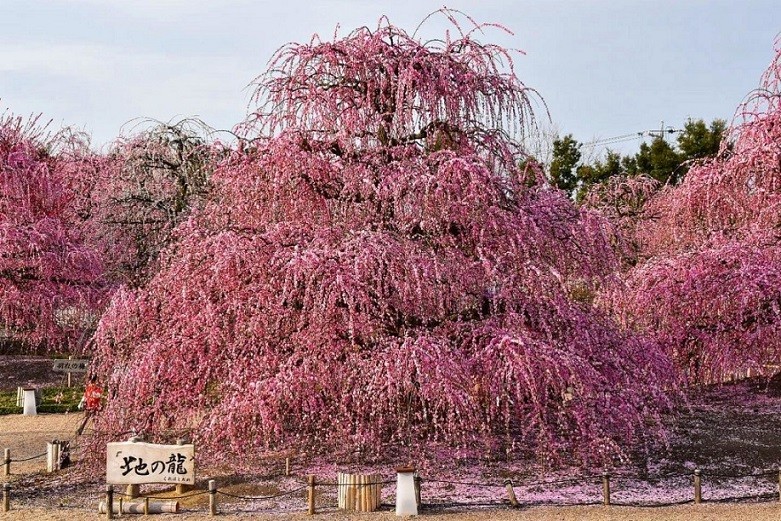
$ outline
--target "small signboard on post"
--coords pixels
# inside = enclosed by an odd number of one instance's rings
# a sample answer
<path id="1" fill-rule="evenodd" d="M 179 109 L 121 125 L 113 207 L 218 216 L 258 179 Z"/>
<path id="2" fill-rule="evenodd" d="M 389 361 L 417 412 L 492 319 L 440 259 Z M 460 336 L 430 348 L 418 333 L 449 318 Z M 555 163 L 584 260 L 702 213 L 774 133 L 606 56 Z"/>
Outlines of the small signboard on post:
<path id="1" fill-rule="evenodd" d="M 195 484 L 195 474 L 194 445 L 162 445 L 139 442 L 117 442 L 107 444 L 106 482 L 110 484 L 149 484 L 153 483 L 176 484 Z"/>
<path id="2" fill-rule="evenodd" d="M 60 359 L 53 362 L 53 370 L 56 372 L 79 373 L 86 373 L 88 370 L 89 360 L 83 359 Z"/>

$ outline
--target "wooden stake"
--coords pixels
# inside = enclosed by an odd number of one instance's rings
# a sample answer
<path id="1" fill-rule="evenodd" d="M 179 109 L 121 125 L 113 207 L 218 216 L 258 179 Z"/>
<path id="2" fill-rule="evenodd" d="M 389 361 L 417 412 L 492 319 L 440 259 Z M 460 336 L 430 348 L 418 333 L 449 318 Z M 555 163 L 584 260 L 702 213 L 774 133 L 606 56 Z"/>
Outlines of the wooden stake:
<path id="1" fill-rule="evenodd" d="M 127 484 L 125 495 L 132 499 L 136 498 L 140 496 L 140 485 L 136 484 L 129 484 L 128 486 Z"/>
<path id="2" fill-rule="evenodd" d="M 701 473 L 700 469 L 694 469 L 694 502 L 699 505 L 702 501 L 701 484 Z"/>
<path id="3" fill-rule="evenodd" d="M 779 470 L 778 483 L 779 497 L 779 501 L 781 501 L 781 467 Z"/>
<path id="4" fill-rule="evenodd" d="M 508 478 L 504 483 L 506 488 L 510 503 L 512 507 L 518 507 L 519 504 L 515 495 L 512 481 Z"/>
<path id="5" fill-rule="evenodd" d="M 113 500 L 114 492 L 113 485 L 106 485 L 106 519 L 109 520 L 113 519 Z"/>
<path id="6" fill-rule="evenodd" d="M 67 372 L 67 387 L 70 388 L 71 388 L 72 384 L 72 374 L 71 372 Z M 73 358 L 74 357 L 70 356 L 69 355 L 68 360 L 72 360 Z"/>
<path id="7" fill-rule="evenodd" d="M 144 515 L 149 515 L 149 499 L 150 498 L 146 497 L 144 499 Z"/>
<path id="8" fill-rule="evenodd" d="M 176 490 L 176 494 L 181 496 L 182 495 L 186 492 L 192 489 L 191 488 L 190 486 L 185 484 L 177 484 L 175 490 Z M 182 445 L 186 444 L 186 440 L 184 438 L 180 438 L 176 440 L 176 444 L 181 446 Z"/>
<path id="9" fill-rule="evenodd" d="M 3 512 L 8 512 L 10 509 L 10 483 L 3 483 Z"/>
<path id="10" fill-rule="evenodd" d="M 123 510 L 123 506 L 124 498 L 120 496 L 119 498 L 118 505 L 118 516 L 116 517 L 122 517 Z"/>
<path id="11" fill-rule="evenodd" d="M 290 475 L 290 458 L 288 457 L 286 457 L 285 464 L 285 475 L 288 476 Z"/>
<path id="12" fill-rule="evenodd" d="M 414 477 L 415 492 L 416 504 L 419 509 L 421 505 L 421 493 L 422 479 L 416 473 Z"/>
<path id="13" fill-rule="evenodd" d="M 603 503 L 606 507 L 610 505 L 610 477 L 609 473 L 605 472 L 602 476 L 603 480 Z"/>
<path id="14" fill-rule="evenodd" d="M 312 516 L 315 512 L 315 475 L 308 475 L 308 514 Z"/>
<path id="15" fill-rule="evenodd" d="M 6 448 L 4 451 L 4 476 L 10 476 L 11 453 L 10 448 Z"/>
<path id="16" fill-rule="evenodd" d="M 217 502 L 216 497 L 217 489 L 215 480 L 208 480 L 209 504 L 209 512 L 210 516 L 215 516 L 217 513 Z"/>

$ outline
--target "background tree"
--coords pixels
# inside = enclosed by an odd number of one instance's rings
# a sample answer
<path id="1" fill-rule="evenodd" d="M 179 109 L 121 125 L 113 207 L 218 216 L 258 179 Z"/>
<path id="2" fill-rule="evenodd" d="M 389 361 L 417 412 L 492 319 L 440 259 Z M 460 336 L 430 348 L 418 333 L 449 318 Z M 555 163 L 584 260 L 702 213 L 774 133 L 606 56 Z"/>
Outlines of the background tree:
<path id="1" fill-rule="evenodd" d="M 200 207 L 210 191 L 210 177 L 219 151 L 210 144 L 210 129 L 200 122 L 191 119 L 171 124 L 155 123 L 150 127 L 117 142 L 106 156 L 100 156 L 88 151 L 75 162 L 80 170 L 91 170 L 90 186 L 82 186 L 82 194 L 88 194 L 88 200 L 84 205 L 85 220 L 91 229 L 91 241 L 102 250 L 106 260 L 108 274 L 115 284 L 124 283 L 135 286 L 143 283 L 155 272 L 160 252 L 174 240 L 173 229 L 188 217 L 193 209 Z"/>
<path id="2" fill-rule="evenodd" d="M 637 238 L 645 260 L 627 273 L 625 284 L 609 292 L 607 301 L 626 326 L 651 333 L 664 345 L 692 382 L 717 381 L 751 370 L 759 374 L 772 374 L 781 362 L 781 300 L 778 289 L 781 278 L 781 245 L 777 231 L 781 221 L 781 65 L 781 45 L 776 45 L 774 61 L 762 77 L 761 86 L 737 111 L 742 122 L 731 129 L 717 156 L 694 164 L 680 185 L 667 187 L 648 202 L 642 224 L 637 227 Z M 692 153 L 698 146 L 694 142 L 707 143 L 702 124 L 694 123 L 682 145 Z M 715 122 L 707 132 L 721 133 L 721 125 Z"/>
<path id="3" fill-rule="evenodd" d="M 549 168 L 549 176 L 552 184 L 558 188 L 564 190 L 567 194 L 572 194 L 578 186 L 579 178 L 577 174 L 576 168 L 581 159 L 580 144 L 574 138 L 569 134 L 561 138 L 553 140 L 552 157 Z"/>
<path id="4" fill-rule="evenodd" d="M 726 127 L 725 120 L 714 119 L 708 127 L 703 120 L 688 120 L 677 140 L 677 147 L 660 137 L 654 138 L 650 144 L 642 143 L 637 154 L 623 156 L 617 152 L 608 149 L 603 157 L 599 157 L 593 161 L 583 163 L 580 149 L 582 144 L 573 138 L 571 134 L 555 141 L 552 150 L 552 158 L 548 168 L 549 177 L 554 185 L 564 190 L 578 201 L 583 200 L 588 192 L 598 184 L 602 184 L 616 176 L 634 176 L 639 174 L 653 178 L 661 184 L 679 184 L 693 162 L 713 156 L 717 153 Z"/>
<path id="5" fill-rule="evenodd" d="M 0 326 L 4 338 L 21 343 L 26 351 L 72 352 L 79 353 L 86 342 L 86 334 L 94 329 L 103 296 L 103 270 L 99 254 L 85 243 L 75 218 L 73 202 L 75 197 L 63 176 L 63 160 L 57 157 L 57 138 L 48 137 L 36 124 L 36 120 L 26 123 L 20 118 L 5 114 L 0 119 Z"/>
<path id="6" fill-rule="evenodd" d="M 714 119 L 709 126 L 701 119 L 693 120 L 689 119 L 686 123 L 682 133 L 678 136 L 677 141 L 678 147 L 685 161 L 689 161 L 699 159 L 703 159 L 714 156 L 718 153 L 727 128 L 725 120 L 719 119 Z"/>
<path id="7" fill-rule="evenodd" d="M 474 41 L 471 31 L 441 42 L 421 43 L 394 26 L 381 24 L 375 32 L 362 28 L 339 40 L 283 47 L 259 82 L 257 111 L 244 126 L 253 142 L 220 165 L 214 176 L 215 194 L 202 210 L 176 230 L 183 238 L 166 252 L 162 269 L 143 289 L 117 293 L 98 330 L 96 364 L 113 395 L 97 426 L 110 434 L 133 428 L 160 439 L 168 429 L 192 429 L 202 457 L 218 459 L 237 451 L 280 447 L 387 454 L 395 450 L 412 458 L 441 443 L 462 454 L 515 455 L 532 450 L 553 459 L 562 454 L 596 463 L 612 459 L 660 429 L 659 417 L 672 387 L 670 365 L 654 344 L 620 332 L 578 295 L 614 271 L 617 260 L 605 238 L 605 220 L 577 208 L 561 193 L 541 182 L 543 172 L 518 169 L 526 155 L 508 135 L 530 124 L 528 89 L 498 62 L 508 58 L 504 49 Z M 620 395 L 620 406 L 603 413 Z"/>

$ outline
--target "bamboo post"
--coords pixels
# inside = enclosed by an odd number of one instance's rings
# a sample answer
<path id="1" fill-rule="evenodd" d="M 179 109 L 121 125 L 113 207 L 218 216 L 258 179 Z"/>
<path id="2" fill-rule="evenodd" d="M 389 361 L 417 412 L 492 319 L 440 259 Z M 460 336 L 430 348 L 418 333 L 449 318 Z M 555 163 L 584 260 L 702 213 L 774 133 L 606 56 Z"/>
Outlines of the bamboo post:
<path id="1" fill-rule="evenodd" d="M 216 482 L 214 479 L 208 481 L 209 503 L 209 512 L 210 516 L 215 516 L 217 513 L 217 504 L 216 495 L 217 491 Z"/>
<path id="2" fill-rule="evenodd" d="M 3 512 L 8 512 L 10 509 L 10 487 L 11 489 L 10 483 L 3 483 Z"/>
<path id="3" fill-rule="evenodd" d="M 10 448 L 5 448 L 4 453 L 4 476 L 10 476 L 11 453 Z"/>
<path id="4" fill-rule="evenodd" d="M 145 497 L 144 500 L 144 515 L 149 515 L 149 497 Z"/>
<path id="5" fill-rule="evenodd" d="M 356 485 L 357 481 L 357 476 L 354 474 L 348 474 L 349 484 L 347 492 L 347 498 L 348 510 L 352 511 L 356 511 L 356 499 L 357 489 Z"/>
<path id="6" fill-rule="evenodd" d="M 122 517 L 123 509 L 124 498 L 120 495 L 120 496 L 118 499 L 118 513 L 117 517 Z"/>
<path id="7" fill-rule="evenodd" d="M 701 473 L 700 469 L 694 469 L 694 502 L 699 505 L 702 501 L 701 482 Z"/>
<path id="8" fill-rule="evenodd" d="M 114 494 L 113 485 L 108 484 L 110 485 L 106 485 L 106 519 L 109 520 L 113 519 L 113 498 Z"/>
<path id="9" fill-rule="evenodd" d="M 72 374 L 69 370 L 67 373 L 67 387 L 70 388 L 71 388 L 72 384 Z M 72 360 L 73 357 L 69 355 L 68 360 Z"/>
<path id="10" fill-rule="evenodd" d="M 604 472 L 602 476 L 603 488 L 603 505 L 608 506 L 610 505 L 610 473 Z"/>
<path id="11" fill-rule="evenodd" d="M 506 488 L 510 503 L 512 507 L 518 507 L 519 504 L 515 495 L 513 487 L 513 483 L 510 479 L 506 479 L 504 483 Z"/>
<path id="12" fill-rule="evenodd" d="M 54 440 L 51 442 L 47 443 L 47 472 L 52 473 L 60 470 L 60 444 L 58 440 Z"/>
<path id="13" fill-rule="evenodd" d="M 288 476 L 290 475 L 290 457 L 286 457 L 285 464 L 285 475 Z"/>
<path id="14" fill-rule="evenodd" d="M 371 512 L 371 506 L 370 501 L 371 497 L 370 490 L 370 485 L 369 485 L 372 481 L 372 475 L 364 475 L 363 477 L 361 490 L 362 498 L 362 511 L 367 512 Z"/>
<path id="15" fill-rule="evenodd" d="M 315 512 L 315 475 L 308 475 L 308 514 L 312 516 Z"/>

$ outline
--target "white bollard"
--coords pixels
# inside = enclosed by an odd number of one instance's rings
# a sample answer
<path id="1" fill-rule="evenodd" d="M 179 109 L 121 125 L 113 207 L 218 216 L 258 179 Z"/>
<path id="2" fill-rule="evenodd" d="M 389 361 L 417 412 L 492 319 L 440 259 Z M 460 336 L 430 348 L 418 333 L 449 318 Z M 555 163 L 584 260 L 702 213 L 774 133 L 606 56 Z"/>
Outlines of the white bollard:
<path id="1" fill-rule="evenodd" d="M 411 467 L 397 467 L 396 516 L 418 516 L 418 506 L 416 498 L 415 481 L 415 468 Z"/>
<path id="2" fill-rule="evenodd" d="M 24 392 L 24 400 L 23 415 L 37 415 L 37 406 L 35 394 L 35 389 L 29 388 L 25 388 L 23 392 Z"/>

